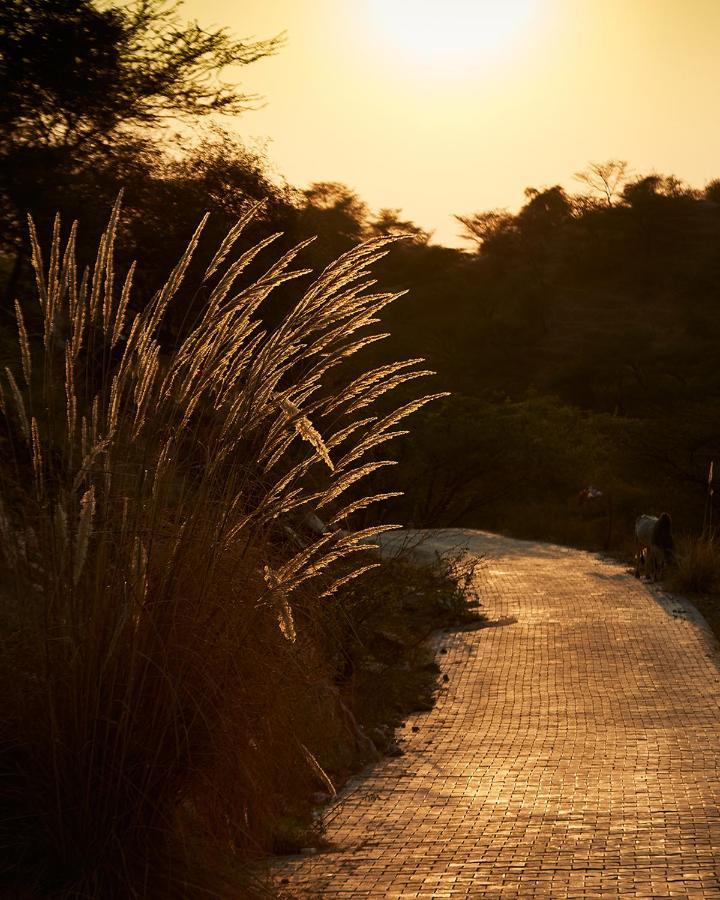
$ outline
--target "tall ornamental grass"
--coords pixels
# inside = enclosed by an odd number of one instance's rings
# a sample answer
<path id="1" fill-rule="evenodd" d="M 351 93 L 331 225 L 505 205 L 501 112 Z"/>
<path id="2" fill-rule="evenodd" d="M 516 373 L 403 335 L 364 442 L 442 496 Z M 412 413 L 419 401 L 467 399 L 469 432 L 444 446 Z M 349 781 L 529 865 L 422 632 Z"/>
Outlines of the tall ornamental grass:
<path id="1" fill-rule="evenodd" d="M 269 796 L 292 790 L 294 776 L 327 779 L 310 741 L 328 707 L 318 686 L 321 649 L 312 632 L 338 585 L 366 567 L 365 540 L 383 529 L 350 530 L 351 515 L 388 495 L 365 496 L 358 483 L 385 465 L 378 450 L 429 397 L 380 413 L 374 405 L 391 390 L 426 373 L 412 360 L 349 376 L 343 362 L 382 335 L 373 331 L 380 311 L 398 295 L 375 291 L 369 268 L 387 252 L 388 240 L 371 240 L 341 257 L 314 279 L 296 283 L 300 299 L 275 328 L 263 325 L 262 304 L 276 288 L 309 273 L 294 266 L 303 243 L 273 260 L 250 284 L 239 279 L 251 264 L 257 268 L 277 234 L 242 252 L 235 248 L 253 209 L 229 233 L 204 271 L 204 307 L 173 348 L 160 341 L 170 304 L 190 305 L 183 284 L 202 231 L 203 221 L 164 285 L 138 313 L 132 299 L 134 266 L 121 279 L 112 262 L 120 212 L 118 203 L 89 270 L 78 271 L 73 225 L 65 241 L 57 220 L 46 260 L 30 222 L 37 296 L 16 303 L 18 362 L 5 368 L 1 386 L 0 540 L 2 553 L 0 691 L 0 880 L 11 896 L 117 897 L 220 896 L 200 848 L 248 849 L 267 826 Z M 312 511 L 330 524 L 325 533 L 310 537 L 301 522 Z"/>

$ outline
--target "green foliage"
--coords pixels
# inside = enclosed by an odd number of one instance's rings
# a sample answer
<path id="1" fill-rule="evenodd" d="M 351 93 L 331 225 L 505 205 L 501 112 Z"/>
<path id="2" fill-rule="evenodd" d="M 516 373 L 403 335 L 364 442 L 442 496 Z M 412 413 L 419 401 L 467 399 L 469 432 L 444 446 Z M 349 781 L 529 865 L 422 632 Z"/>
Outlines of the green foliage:
<path id="1" fill-rule="evenodd" d="M 399 502 L 403 516 L 420 527 L 482 524 L 487 527 L 507 528 L 527 534 L 537 523 L 531 523 L 526 511 L 533 505 L 550 504 L 563 510 L 565 515 L 579 515 L 576 498 L 581 487 L 598 483 L 607 491 L 617 487 L 613 474 L 616 448 L 613 443 L 616 422 L 611 417 L 591 416 L 543 397 L 533 397 L 523 401 L 494 402 L 454 394 L 437 405 L 417 420 L 413 441 L 403 446 L 401 473 L 406 473 L 408 495 Z"/>

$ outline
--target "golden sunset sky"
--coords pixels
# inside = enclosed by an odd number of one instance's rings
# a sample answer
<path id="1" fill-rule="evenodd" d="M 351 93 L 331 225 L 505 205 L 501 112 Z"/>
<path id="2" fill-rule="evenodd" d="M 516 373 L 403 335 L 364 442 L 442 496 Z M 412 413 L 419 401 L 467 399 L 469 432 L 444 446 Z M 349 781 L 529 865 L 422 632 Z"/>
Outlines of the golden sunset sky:
<path id="1" fill-rule="evenodd" d="M 526 185 L 540 188 L 559 183 L 572 191 L 580 188 L 571 176 L 592 161 L 626 158 L 635 172 L 674 174 L 699 187 L 720 174 L 720 0 L 345 0 L 185 0 L 183 14 L 205 25 L 227 25 L 237 36 L 263 38 L 287 31 L 287 45 L 276 55 L 228 75 L 239 79 L 246 91 L 264 95 L 264 107 L 228 123 L 245 141 L 268 140 L 267 152 L 275 168 L 299 188 L 315 181 L 341 181 L 357 192 L 374 209 L 399 206 L 407 216 L 433 232 L 436 243 L 460 244 L 453 216 L 498 207 L 519 208 Z"/>

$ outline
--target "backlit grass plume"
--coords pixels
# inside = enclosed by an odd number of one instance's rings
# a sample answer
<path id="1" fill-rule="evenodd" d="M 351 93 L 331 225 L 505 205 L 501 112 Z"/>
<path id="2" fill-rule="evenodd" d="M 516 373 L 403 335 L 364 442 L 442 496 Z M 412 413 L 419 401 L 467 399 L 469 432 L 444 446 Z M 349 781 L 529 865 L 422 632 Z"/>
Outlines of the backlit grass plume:
<path id="1" fill-rule="evenodd" d="M 390 495 L 358 496 L 358 483 L 389 462 L 377 456 L 378 447 L 403 431 L 397 425 L 431 397 L 373 414 L 375 401 L 420 374 L 414 361 L 379 368 L 348 380 L 337 367 L 379 336 L 371 328 L 394 295 L 375 291 L 369 269 L 386 253 L 389 240 L 376 239 L 349 251 L 308 284 L 308 270 L 294 267 L 302 244 L 272 260 L 250 284 L 239 280 L 249 265 L 257 267 L 276 235 L 241 253 L 234 250 L 252 211 L 230 232 L 205 271 L 203 310 L 173 348 L 162 338 L 169 308 L 179 301 L 204 221 L 163 286 L 141 310 L 133 301 L 134 265 L 121 279 L 112 260 L 121 209 L 116 205 L 89 272 L 77 270 L 74 226 L 64 242 L 57 220 L 47 260 L 30 223 L 37 297 L 16 304 L 18 360 L 5 369 L 1 398 L 3 414 L 0 523 L 3 562 L 0 759 L 0 873 L 12 890 L 88 897 L 213 895 L 206 870 L 193 874 L 194 847 L 212 840 L 238 847 L 262 832 L 268 786 L 314 758 L 297 711 L 316 696 L 301 674 L 313 658 L 313 613 L 354 570 L 336 564 L 356 553 L 359 572 L 368 567 L 360 552 L 382 527 L 351 531 L 351 514 Z M 262 323 L 262 304 L 277 287 L 303 276 L 298 302 L 273 329 Z M 304 516 L 319 510 L 332 526 L 288 548 Z"/>

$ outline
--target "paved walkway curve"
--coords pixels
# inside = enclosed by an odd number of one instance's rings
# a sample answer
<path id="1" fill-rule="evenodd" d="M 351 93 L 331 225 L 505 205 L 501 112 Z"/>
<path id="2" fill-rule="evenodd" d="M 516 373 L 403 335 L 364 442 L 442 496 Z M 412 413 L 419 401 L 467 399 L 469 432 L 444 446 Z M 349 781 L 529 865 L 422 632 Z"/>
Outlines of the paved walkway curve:
<path id="1" fill-rule="evenodd" d="M 426 549 L 461 545 L 488 558 L 478 582 L 485 613 L 494 620 L 517 618 L 516 623 L 439 636 L 438 660 L 450 679 L 433 712 L 414 716 L 403 729 L 405 756 L 385 760 L 349 786 L 327 814 L 327 836 L 337 849 L 315 856 L 289 859 L 278 867 L 294 897 L 392 898 L 509 897 L 720 897 L 720 677 L 717 645 L 692 605 L 650 591 L 619 565 L 580 551 L 508 539 L 477 531 L 431 532 Z"/>

